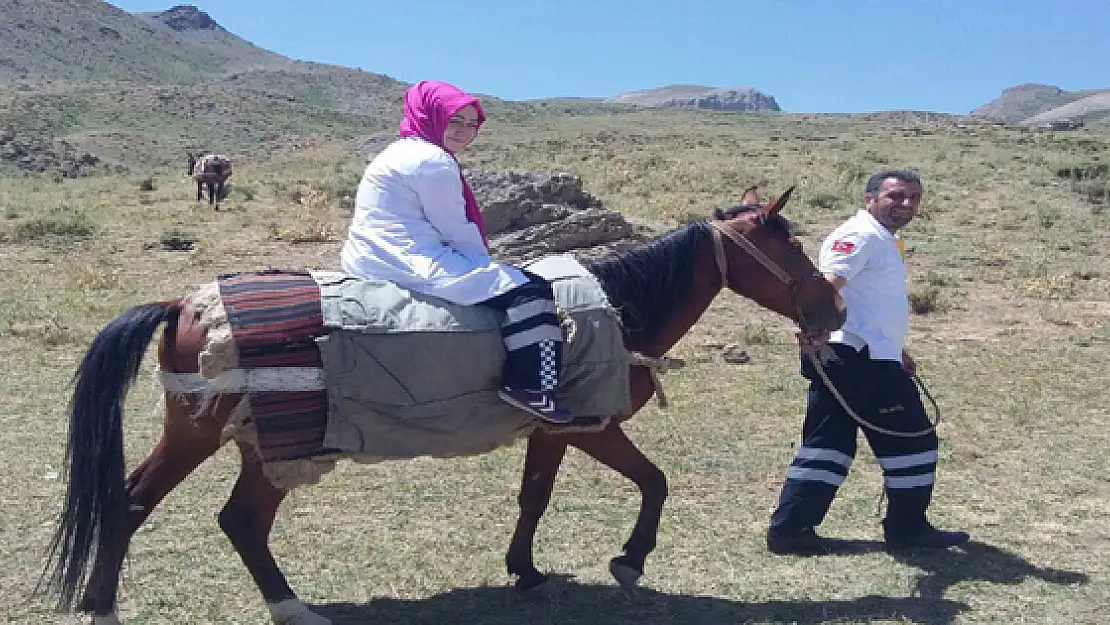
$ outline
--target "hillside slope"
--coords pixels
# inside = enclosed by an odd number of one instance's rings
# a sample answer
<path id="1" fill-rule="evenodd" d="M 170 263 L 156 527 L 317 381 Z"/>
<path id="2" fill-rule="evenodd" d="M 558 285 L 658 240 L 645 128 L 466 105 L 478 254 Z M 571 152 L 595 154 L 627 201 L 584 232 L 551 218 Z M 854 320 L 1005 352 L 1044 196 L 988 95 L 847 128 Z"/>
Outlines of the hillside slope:
<path id="1" fill-rule="evenodd" d="M 295 67 L 296 62 L 253 45 L 222 28 L 206 14 L 192 7 L 177 7 L 155 14 L 131 14 L 99 0 L 0 0 L 0 85 L 16 82 L 124 80 L 134 82 L 194 83 L 230 72 L 252 69 L 286 69 Z"/>
<path id="2" fill-rule="evenodd" d="M 1092 95 L 1110 91 L 1104 90 L 1066 91 L 1055 86 L 1029 83 L 1006 88 L 999 97 L 972 111 L 970 116 L 1011 123 L 1021 122 Z"/>

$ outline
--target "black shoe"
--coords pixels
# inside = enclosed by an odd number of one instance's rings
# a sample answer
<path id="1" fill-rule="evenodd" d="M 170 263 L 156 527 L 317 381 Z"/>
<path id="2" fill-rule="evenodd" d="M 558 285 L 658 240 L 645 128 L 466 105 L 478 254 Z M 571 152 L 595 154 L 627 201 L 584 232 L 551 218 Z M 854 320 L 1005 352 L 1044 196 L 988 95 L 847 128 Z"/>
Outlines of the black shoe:
<path id="1" fill-rule="evenodd" d="M 535 417 L 548 423 L 564 425 L 569 423 L 573 420 L 573 416 L 569 411 L 557 407 L 553 393 L 521 389 L 513 389 L 506 386 L 498 389 L 497 393 L 500 399 L 530 414 Z"/>
<path id="2" fill-rule="evenodd" d="M 906 534 L 898 534 L 894 535 L 887 533 L 885 540 L 887 548 L 892 549 L 945 549 L 963 544 L 971 538 L 967 532 L 941 530 L 934 527 L 927 521 L 919 530 Z"/>
<path id="3" fill-rule="evenodd" d="M 830 550 L 827 539 L 818 536 L 811 526 L 796 533 L 784 535 L 773 530 L 768 532 L 766 539 L 767 547 L 770 552 L 780 555 L 800 555 L 804 556 L 829 554 Z"/>

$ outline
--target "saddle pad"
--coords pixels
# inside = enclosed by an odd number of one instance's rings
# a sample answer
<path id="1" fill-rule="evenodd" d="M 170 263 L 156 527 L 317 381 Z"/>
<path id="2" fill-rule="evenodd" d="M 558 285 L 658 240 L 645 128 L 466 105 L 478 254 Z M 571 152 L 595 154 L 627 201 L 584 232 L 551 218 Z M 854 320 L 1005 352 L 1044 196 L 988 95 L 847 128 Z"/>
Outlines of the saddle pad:
<path id="1" fill-rule="evenodd" d="M 495 393 L 501 382 L 506 354 L 499 330 L 504 313 L 480 306 L 463 306 L 405 290 L 387 281 L 358 279 L 338 272 L 315 272 L 321 287 L 324 324 L 333 331 L 319 339 L 329 400 L 329 421 L 325 445 L 346 452 L 392 457 L 469 455 L 489 451 L 531 431 L 536 424 L 530 416 L 500 400 Z M 629 376 L 630 357 L 623 343 L 623 327 L 596 278 L 583 270 L 569 272 L 566 262 L 551 264 L 561 276 L 551 281 L 557 306 L 563 318 L 565 340 L 558 398 L 576 417 L 605 417 L 630 412 Z"/>
<path id="2" fill-rule="evenodd" d="M 308 272 L 267 272 L 221 275 L 217 282 L 239 356 L 239 367 L 244 370 L 282 368 L 322 368 L 322 361 L 315 340 L 327 331 L 322 322 L 319 286 Z M 264 462 L 291 460 L 320 454 L 328 419 L 326 390 L 302 391 L 258 391 L 249 393 L 247 397 L 257 433 L 259 453 Z"/>
<path id="3" fill-rule="evenodd" d="M 409 458 L 422 455 L 451 456 L 484 453 L 529 433 L 537 424 L 531 417 L 496 398 L 506 353 L 499 332 L 501 313 L 478 306 L 460 306 L 407 291 L 385 281 L 363 280 L 332 272 L 271 271 L 221 276 L 218 283 L 242 369 L 294 367 L 323 369 L 324 391 L 255 391 L 248 395 L 262 460 L 273 462 L 346 452 L 386 458 Z M 607 417 L 630 412 L 629 363 L 619 319 L 596 280 L 588 274 L 560 277 L 552 283 L 563 319 L 566 340 L 559 398 L 576 416 Z"/>

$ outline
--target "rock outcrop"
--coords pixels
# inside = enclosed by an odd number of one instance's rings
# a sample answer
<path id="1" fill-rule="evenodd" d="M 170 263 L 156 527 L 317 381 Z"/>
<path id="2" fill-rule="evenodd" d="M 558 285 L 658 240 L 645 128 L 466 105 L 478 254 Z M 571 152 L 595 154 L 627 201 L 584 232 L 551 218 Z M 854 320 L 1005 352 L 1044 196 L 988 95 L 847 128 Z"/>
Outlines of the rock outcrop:
<path id="1" fill-rule="evenodd" d="M 24 171 L 34 173 L 53 171 L 55 175 L 64 178 L 75 178 L 85 176 L 92 169 L 100 165 L 101 161 L 96 155 L 78 150 L 66 141 L 60 140 L 49 141 L 20 137 L 13 130 L 0 128 L 0 161 L 7 161 Z"/>
<path id="2" fill-rule="evenodd" d="M 654 107 L 687 108 L 735 111 L 782 111 L 773 97 L 750 87 L 717 88 L 695 85 L 670 85 L 665 87 L 625 93 L 611 98 L 607 102 Z"/>
<path id="3" fill-rule="evenodd" d="M 630 223 L 619 213 L 605 208 L 600 200 L 584 190 L 582 181 L 579 177 L 563 173 L 542 173 L 521 171 L 491 172 L 469 171 L 467 177 L 483 210 L 493 256 L 503 262 L 516 263 L 558 253 L 570 252 L 582 262 L 596 259 L 648 239 L 645 230 Z"/>

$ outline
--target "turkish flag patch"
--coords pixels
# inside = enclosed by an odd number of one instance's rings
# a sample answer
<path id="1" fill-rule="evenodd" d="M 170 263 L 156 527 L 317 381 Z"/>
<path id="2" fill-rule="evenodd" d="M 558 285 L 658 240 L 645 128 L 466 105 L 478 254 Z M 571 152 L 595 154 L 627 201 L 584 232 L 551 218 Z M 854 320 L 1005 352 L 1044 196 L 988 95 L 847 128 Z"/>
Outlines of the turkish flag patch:
<path id="1" fill-rule="evenodd" d="M 852 242 L 844 240 L 838 240 L 833 243 L 831 247 L 831 251 L 848 254 L 852 252 L 855 248 L 856 244 Z"/>

